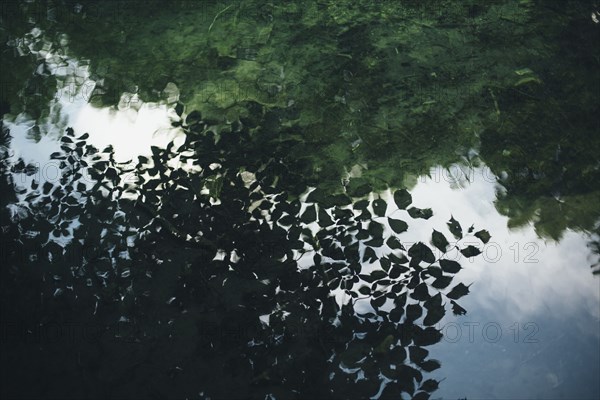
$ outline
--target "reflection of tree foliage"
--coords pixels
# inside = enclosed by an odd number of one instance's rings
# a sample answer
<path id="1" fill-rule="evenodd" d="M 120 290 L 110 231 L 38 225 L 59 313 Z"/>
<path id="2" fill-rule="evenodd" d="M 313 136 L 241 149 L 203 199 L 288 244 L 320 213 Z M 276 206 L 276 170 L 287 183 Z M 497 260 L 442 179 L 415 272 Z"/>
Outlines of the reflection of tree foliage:
<path id="1" fill-rule="evenodd" d="M 34 379 L 46 379 L 44 386 L 17 387 L 25 378 L 17 367 L 8 375 L 17 378 L 2 390 L 38 395 L 63 391 L 65 380 L 53 377 L 46 363 L 52 358 L 53 372 L 69 379 L 73 396 L 142 397 L 185 397 L 199 393 L 212 397 L 290 398 L 371 397 L 383 389 L 382 397 L 399 397 L 402 391 L 418 399 L 427 398 L 439 383 L 425 375 L 441 366 L 439 361 L 429 358 L 427 347 L 439 342 L 442 336 L 435 326 L 446 313 L 446 297 L 456 315 L 466 312 L 456 301 L 469 292 L 467 285 L 451 283 L 461 264 L 435 255 L 428 244 L 401 242 L 411 218 L 428 218 L 432 210 L 411 207 L 411 194 L 402 188 L 394 193 L 395 212 L 391 215 L 385 200 L 353 199 L 346 194 L 313 190 L 304 198 L 307 187 L 302 178 L 283 158 L 284 150 L 265 151 L 262 141 L 238 120 L 220 131 L 206 125 L 196 112 L 187 117 L 185 142 L 177 148 L 172 142 L 166 149 L 154 148 L 152 158 L 140 157 L 134 168 L 114 162 L 111 148 L 99 151 L 85 143 L 86 135 L 77 137 L 70 128 L 62 139 L 62 151 L 51 155 L 62 166 L 62 179 L 56 183 L 33 184 L 25 209 L 3 228 L 6 266 L 2 271 L 2 319 L 28 328 L 77 323 L 102 327 L 91 343 L 44 343 L 40 353 L 21 341 L 2 348 L 3 358 L 26 352 L 40 364 Z M 431 244 L 444 255 L 451 248 L 443 233 L 434 230 Z M 447 227 L 458 241 L 464 236 L 459 223 L 452 218 Z M 460 249 L 467 258 L 480 254 L 474 246 Z M 486 230 L 474 234 L 484 243 L 490 240 Z"/>
<path id="2" fill-rule="evenodd" d="M 559 239 L 566 228 L 590 230 L 600 218 L 599 164 L 600 144 L 598 137 L 600 107 L 600 75 L 599 71 L 600 53 L 596 44 L 600 28 L 590 20 L 588 14 L 580 10 L 576 17 L 568 19 L 561 15 L 560 20 L 566 20 L 564 30 L 555 39 L 554 43 L 560 56 L 560 63 L 554 58 L 542 58 L 529 65 L 539 72 L 539 76 L 529 69 L 518 70 L 514 85 L 498 91 L 499 125 L 485 131 L 482 136 L 482 156 L 497 175 L 506 174 L 502 182 L 508 192 L 499 197 L 497 205 L 500 212 L 510 217 L 509 225 L 518 226 L 533 220 L 538 235 Z"/>
<path id="3" fill-rule="evenodd" d="M 34 47 L 48 46 L 51 52 L 90 60 L 91 79 L 99 82 L 91 100 L 94 105 L 116 106 L 123 92 L 137 92 L 144 101 L 167 101 L 166 85 L 171 81 L 181 89 L 181 101 L 218 121 L 253 116 L 253 103 L 272 113 L 274 133 L 303 138 L 288 158 L 301 153 L 302 175 L 320 181 L 321 186 L 337 184 L 339 177 L 354 168 L 352 187 L 405 186 L 412 175 L 427 173 L 432 166 L 454 164 L 481 140 L 483 158 L 497 175 L 508 172 L 507 195 L 498 201 L 499 210 L 510 217 L 511 227 L 533 220 L 540 235 L 556 238 L 567 228 L 589 229 L 599 213 L 591 204 L 599 204 L 597 190 L 590 188 L 597 179 L 597 155 L 598 53 L 595 43 L 598 27 L 590 19 L 590 5 L 584 2 L 480 1 L 391 2 L 319 1 L 267 5 L 253 1 L 170 2 L 170 8 L 155 0 L 140 7 L 137 2 L 100 3 L 92 1 L 36 2 L 8 3 L 2 31 L 3 56 L 29 50 L 14 41 L 31 38 L 30 29 L 37 25 L 43 32 Z M 47 73 L 46 59 L 32 55 L 5 59 L 19 95 L 3 90 L 14 112 L 27 111 L 35 120 L 48 114 L 43 106 L 63 83 Z M 60 45 L 65 33 L 69 44 Z"/>

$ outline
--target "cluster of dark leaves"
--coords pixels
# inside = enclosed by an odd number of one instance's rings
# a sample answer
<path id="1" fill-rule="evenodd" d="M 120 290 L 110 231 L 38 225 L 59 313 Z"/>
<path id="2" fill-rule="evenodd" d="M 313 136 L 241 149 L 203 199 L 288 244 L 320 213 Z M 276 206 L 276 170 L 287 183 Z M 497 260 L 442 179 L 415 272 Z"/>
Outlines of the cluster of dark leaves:
<path id="1" fill-rule="evenodd" d="M 316 187 L 301 202 L 299 194 L 310 190 L 294 166 L 287 163 L 285 143 L 265 143 L 261 130 L 269 126 L 241 120 L 218 130 L 196 112 L 189 114 L 183 126 L 187 139 L 178 149 L 172 141 L 165 149 L 153 148 L 151 157 L 139 156 L 136 165 L 115 163 L 112 147 L 97 150 L 69 128 L 62 140 L 62 151 L 52 154 L 62 172 L 60 181 L 40 185 L 34 180 L 26 195 L 27 215 L 2 224 L 5 240 L 2 285 L 2 319 L 27 327 L 73 324 L 100 327 L 93 339 L 42 343 L 45 353 L 60 361 L 57 373 L 69 380 L 73 395 L 92 394 L 105 397 L 185 397 L 202 393 L 210 397 L 291 398 L 363 398 L 376 396 L 400 398 L 401 393 L 426 400 L 439 384 L 423 375 L 440 368 L 440 362 L 429 357 L 427 347 L 439 342 L 443 335 L 435 326 L 444 316 L 448 305 L 457 316 L 467 312 L 456 301 L 469 292 L 469 286 L 451 283 L 461 267 L 458 262 L 435 256 L 431 246 L 421 242 L 405 247 L 399 236 L 408 230 L 410 218 L 430 218 L 432 210 L 413 207 L 411 194 L 402 188 L 394 192 L 395 217 L 387 214 L 388 205 L 384 199 L 354 198 L 342 189 L 334 194 Z M 430 243 L 444 254 L 453 248 L 442 232 L 434 230 Z M 452 217 L 447 228 L 458 241 L 464 237 L 461 224 Z M 40 390 L 60 392 L 65 382 L 59 379 Z M 14 354 L 28 348 L 28 340 L 20 340 L 7 354 Z M 471 246 L 459 249 L 466 258 L 478 255 L 479 249 Z M 490 238 L 486 230 L 474 234 L 485 244 Z M 8 174 L 2 185 L 11 186 Z"/>

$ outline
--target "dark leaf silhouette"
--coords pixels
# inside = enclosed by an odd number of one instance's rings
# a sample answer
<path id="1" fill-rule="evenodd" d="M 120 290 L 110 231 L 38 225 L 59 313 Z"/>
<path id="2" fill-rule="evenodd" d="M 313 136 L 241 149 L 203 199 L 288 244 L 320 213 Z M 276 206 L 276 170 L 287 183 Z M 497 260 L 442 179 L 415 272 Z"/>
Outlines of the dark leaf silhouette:
<path id="1" fill-rule="evenodd" d="M 424 307 L 428 309 L 439 307 L 442 307 L 442 297 L 440 293 L 437 293 L 437 294 L 433 296 L 424 303 Z"/>
<path id="2" fill-rule="evenodd" d="M 386 298 L 385 296 L 380 296 L 378 297 L 373 299 L 372 298 L 370 302 L 373 307 L 373 308 L 377 309 L 385 304 Z"/>
<path id="3" fill-rule="evenodd" d="M 443 271 L 449 273 L 458 273 L 462 268 L 458 262 L 450 260 L 442 259 L 440 260 L 439 261 L 440 265 Z"/>
<path id="4" fill-rule="evenodd" d="M 429 351 L 428 350 L 421 347 L 415 346 L 410 346 L 409 349 L 409 353 L 411 362 L 418 364 L 423 362 L 425 358 L 429 355 Z"/>
<path id="5" fill-rule="evenodd" d="M 400 265 L 395 264 L 393 265 L 392 265 L 389 271 L 389 276 L 391 279 L 395 279 L 399 278 L 402 274 L 403 273 L 408 271 L 408 268 L 404 267 Z"/>
<path id="6" fill-rule="evenodd" d="M 406 308 L 406 315 L 407 321 L 412 322 L 421 317 L 422 313 L 422 309 L 420 305 L 416 304 L 409 304 Z"/>
<path id="7" fill-rule="evenodd" d="M 399 264 L 404 264 L 408 262 L 409 261 L 407 257 L 403 254 L 400 254 L 399 256 L 393 253 L 390 253 L 388 256 L 389 260 L 392 262 Z"/>
<path id="8" fill-rule="evenodd" d="M 416 392 L 412 399 L 413 400 L 429 400 L 430 398 L 430 394 L 424 391 Z"/>
<path id="9" fill-rule="evenodd" d="M 394 201 L 399 209 L 406 209 L 412 202 L 412 197 L 408 191 L 404 189 L 399 189 L 394 192 Z"/>
<path id="10" fill-rule="evenodd" d="M 324 209 L 320 207 L 318 213 L 318 222 L 319 226 L 323 227 L 327 227 L 333 225 L 334 223 L 330 216 L 329 215 Z"/>
<path id="11" fill-rule="evenodd" d="M 371 290 L 369 286 L 363 285 L 358 290 L 361 294 L 365 295 L 369 295 L 371 294 Z"/>
<path id="12" fill-rule="evenodd" d="M 433 265 L 429 265 L 424 271 L 424 273 L 425 273 L 432 277 L 438 278 L 442 276 L 443 274 L 443 272 L 441 268 Z"/>
<path id="13" fill-rule="evenodd" d="M 405 232 L 408 228 L 408 224 L 405 222 L 401 220 L 396 219 L 388 218 L 388 220 L 390 227 L 395 233 L 399 234 Z"/>
<path id="14" fill-rule="evenodd" d="M 370 247 L 366 247 L 365 252 L 363 258 L 363 262 L 373 262 L 377 260 L 378 258 L 374 250 Z"/>
<path id="15" fill-rule="evenodd" d="M 424 326 L 429 326 L 434 325 L 442 319 L 445 314 L 445 308 L 441 305 L 437 306 L 433 306 L 429 307 L 428 308 L 427 314 L 423 321 Z"/>
<path id="16" fill-rule="evenodd" d="M 303 223 L 308 224 L 316 221 L 317 216 L 316 209 L 315 205 L 309 205 L 306 209 L 302 215 L 300 219 Z"/>
<path id="17" fill-rule="evenodd" d="M 486 230 L 481 230 L 477 232 L 476 231 L 475 236 L 478 238 L 485 244 L 487 244 L 489 241 L 491 237 L 488 231 Z"/>
<path id="18" fill-rule="evenodd" d="M 433 253 L 430 248 L 421 242 L 418 242 L 412 246 L 408 251 L 409 256 L 416 262 L 424 261 L 428 263 L 432 263 L 435 262 L 435 257 Z"/>
<path id="19" fill-rule="evenodd" d="M 459 251 L 466 257 L 473 257 L 478 255 L 481 254 L 481 249 L 480 251 L 477 247 L 470 245 L 469 246 Z"/>
<path id="20" fill-rule="evenodd" d="M 425 209 L 421 209 L 414 207 L 412 207 L 407 210 L 410 216 L 415 219 L 419 218 L 424 219 L 428 219 L 432 217 L 433 215 L 433 211 L 429 208 Z"/>
<path id="21" fill-rule="evenodd" d="M 458 304 L 455 301 L 451 300 L 452 307 L 454 315 L 463 315 L 467 313 L 467 311 Z"/>
<path id="22" fill-rule="evenodd" d="M 459 223 L 452 216 L 450 220 L 447 224 L 451 233 L 453 234 L 456 239 L 461 239 L 462 237 L 462 229 Z"/>
<path id="23" fill-rule="evenodd" d="M 435 391 L 438 389 L 439 385 L 439 381 L 438 381 L 434 379 L 429 379 L 424 381 L 421 385 L 419 389 L 430 393 Z"/>
<path id="24" fill-rule="evenodd" d="M 405 249 L 401 242 L 395 237 L 390 237 L 386 242 L 387 246 L 391 249 L 394 250 L 398 249 L 401 250 L 405 250 Z"/>
<path id="25" fill-rule="evenodd" d="M 456 300 L 460 298 L 469 293 L 469 287 L 464 285 L 463 283 L 458 283 L 447 295 L 448 298 Z"/>
<path id="26" fill-rule="evenodd" d="M 449 244 L 447 240 L 443 234 L 439 232 L 434 229 L 432 235 L 432 244 L 437 248 L 444 253 L 445 253 Z"/>
<path id="27" fill-rule="evenodd" d="M 430 296 L 428 292 L 427 286 L 425 283 L 421 283 L 416 287 L 410 296 L 414 299 L 420 301 L 424 301 L 429 300 Z"/>
<path id="28" fill-rule="evenodd" d="M 385 216 L 386 211 L 387 207 L 387 203 L 382 199 L 377 199 L 373 201 L 373 210 L 375 214 L 376 215 L 381 217 Z"/>
<path id="29" fill-rule="evenodd" d="M 379 259 L 379 262 L 381 266 L 384 271 L 389 272 L 391 266 L 391 262 L 388 257 L 383 257 Z"/>
<path id="30" fill-rule="evenodd" d="M 433 283 L 432 284 L 433 287 L 439 289 L 443 289 L 447 287 L 452 281 L 452 277 L 443 275 L 435 279 Z"/>
<path id="31" fill-rule="evenodd" d="M 366 210 L 369 204 L 369 201 L 367 200 L 360 200 L 353 204 L 353 208 L 356 210 Z"/>
<path id="32" fill-rule="evenodd" d="M 441 365 L 439 361 L 432 359 L 431 359 L 418 364 L 419 367 L 428 372 L 431 372 L 441 367 Z"/>
<path id="33" fill-rule="evenodd" d="M 442 338 L 442 333 L 438 330 L 432 327 L 427 327 L 423 329 L 418 326 L 414 326 L 413 342 L 417 346 L 427 346 L 432 345 L 439 342 Z"/>

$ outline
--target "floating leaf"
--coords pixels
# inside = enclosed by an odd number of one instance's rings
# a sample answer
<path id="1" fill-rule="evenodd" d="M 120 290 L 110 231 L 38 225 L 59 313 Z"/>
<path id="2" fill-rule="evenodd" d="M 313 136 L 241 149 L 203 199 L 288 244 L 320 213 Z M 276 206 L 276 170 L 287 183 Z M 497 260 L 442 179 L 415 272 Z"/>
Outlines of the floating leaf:
<path id="1" fill-rule="evenodd" d="M 449 244 L 447 240 L 443 234 L 439 232 L 434 229 L 432 235 L 432 244 L 441 251 L 445 253 L 447 248 Z"/>
<path id="2" fill-rule="evenodd" d="M 458 262 L 450 260 L 444 259 L 440 259 L 442 260 L 439 260 L 440 265 L 443 271 L 449 273 L 458 273 L 462 268 L 460 264 Z"/>
<path id="3" fill-rule="evenodd" d="M 459 223 L 451 216 L 450 220 L 447 224 L 451 233 L 453 234 L 456 239 L 461 239 L 462 237 L 462 229 Z"/>
<path id="4" fill-rule="evenodd" d="M 467 313 L 466 309 L 463 308 L 453 300 L 451 300 L 452 307 L 454 315 L 463 315 Z"/>
<path id="5" fill-rule="evenodd" d="M 399 189 L 394 192 L 394 201 L 399 209 L 406 209 L 412 202 L 412 197 L 408 191 L 404 189 Z"/>
<path id="6" fill-rule="evenodd" d="M 390 227 L 395 233 L 399 234 L 404 232 L 408 229 L 408 225 L 405 221 L 389 218 L 388 218 L 388 220 Z"/>
<path id="7" fill-rule="evenodd" d="M 489 241 L 491 237 L 488 231 L 486 230 L 481 230 L 477 232 L 476 231 L 475 236 L 478 238 L 485 244 L 487 244 Z"/>
<path id="8" fill-rule="evenodd" d="M 460 283 L 454 287 L 446 296 L 451 299 L 457 300 L 458 299 L 469 293 L 469 287 L 464 285 L 463 283 Z"/>
<path id="9" fill-rule="evenodd" d="M 470 258 L 478 255 L 482 253 L 481 252 L 477 247 L 470 245 L 469 246 L 465 248 L 460 250 L 460 251 L 464 256 Z"/>
<path id="10" fill-rule="evenodd" d="M 415 207 L 411 207 L 411 208 L 407 210 L 409 214 L 412 218 L 417 219 L 415 218 L 427 219 L 431 218 L 433 215 L 431 208 L 421 209 Z"/>

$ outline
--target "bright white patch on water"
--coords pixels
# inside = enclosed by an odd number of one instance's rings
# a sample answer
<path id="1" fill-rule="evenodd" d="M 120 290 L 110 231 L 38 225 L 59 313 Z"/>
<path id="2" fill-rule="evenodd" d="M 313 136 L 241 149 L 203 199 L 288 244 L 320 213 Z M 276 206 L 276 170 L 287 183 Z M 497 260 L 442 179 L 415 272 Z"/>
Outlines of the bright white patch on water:
<path id="1" fill-rule="evenodd" d="M 429 221 L 416 220 L 410 225 L 411 241 L 421 240 L 428 244 L 431 237 L 432 227 L 443 232 L 451 243 L 453 238 L 445 227 L 451 215 L 462 224 L 464 233 L 474 223 L 475 231 L 487 229 L 492 236 L 489 243 L 483 247 L 475 238 L 471 244 L 481 249 L 484 253 L 472 259 L 459 260 L 463 268 L 457 275 L 457 281 L 472 283 L 471 294 L 460 300 L 460 304 L 467 309 L 483 309 L 491 315 L 515 321 L 524 320 L 544 310 L 551 309 L 553 313 L 567 314 L 583 306 L 589 309 L 591 316 L 600 319 L 600 289 L 590 270 L 588 259 L 590 252 L 586 245 L 588 238 L 582 233 L 567 231 L 559 242 L 547 241 L 539 238 L 531 224 L 517 229 L 508 229 L 508 218 L 499 214 L 494 205 L 497 184 L 485 167 L 472 170 L 471 182 L 462 189 L 454 190 L 447 180 L 432 178 L 422 179 L 411 192 L 415 206 L 430 207 L 435 211 L 433 217 Z"/>

